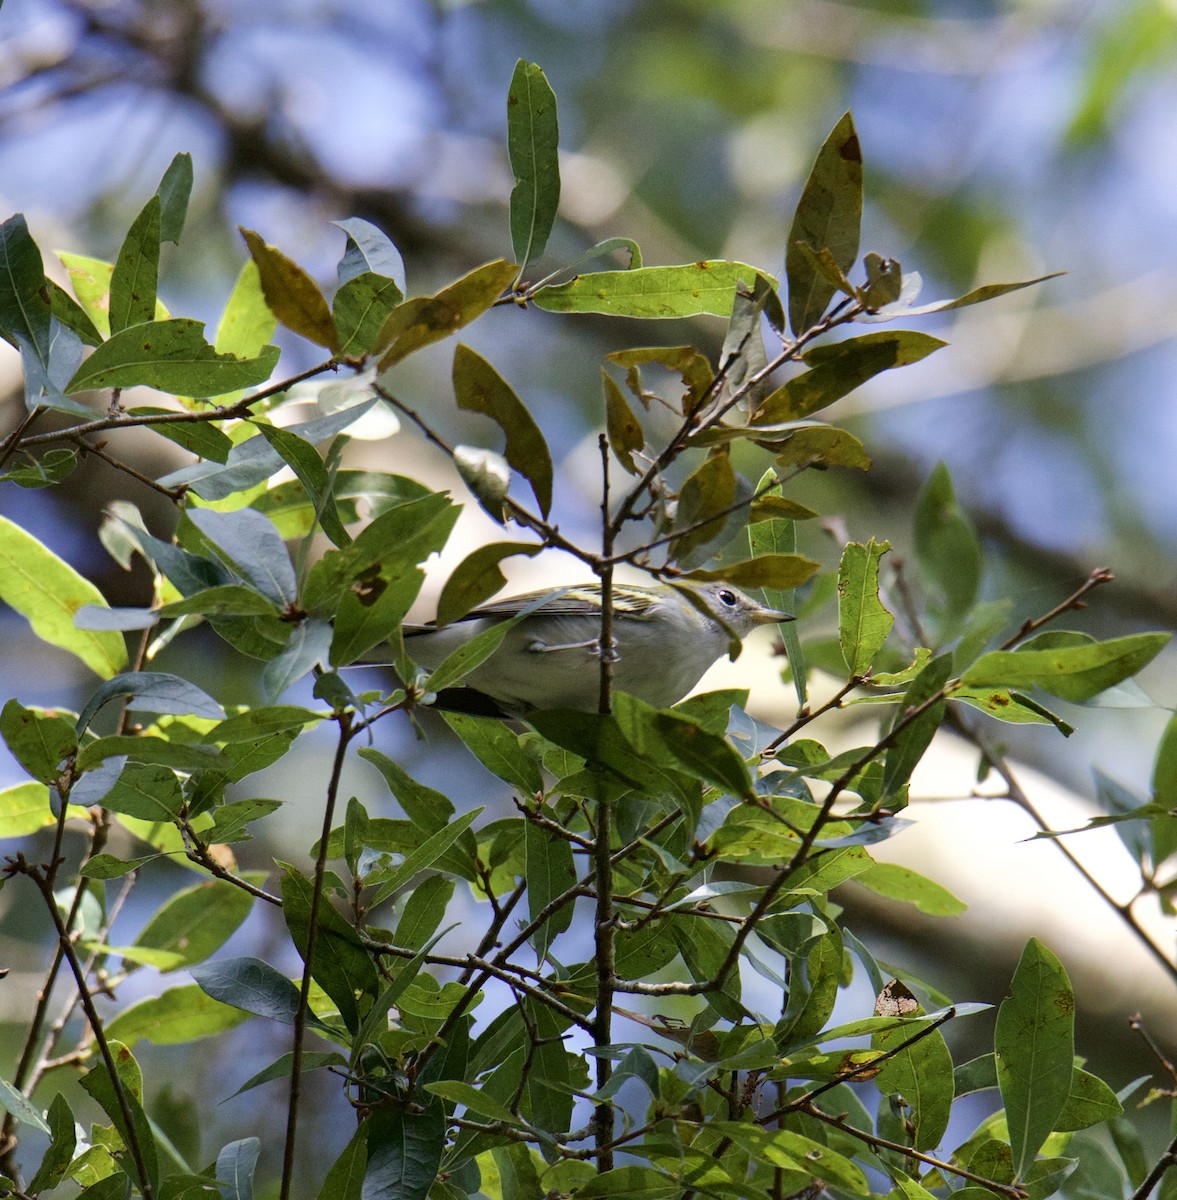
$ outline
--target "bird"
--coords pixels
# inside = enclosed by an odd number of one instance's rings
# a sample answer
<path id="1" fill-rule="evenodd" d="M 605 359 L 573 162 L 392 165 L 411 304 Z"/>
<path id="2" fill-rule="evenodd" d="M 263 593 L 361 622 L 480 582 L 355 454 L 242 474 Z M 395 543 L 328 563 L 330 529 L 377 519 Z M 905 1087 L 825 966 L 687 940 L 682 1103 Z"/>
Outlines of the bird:
<path id="1" fill-rule="evenodd" d="M 458 620 L 441 627 L 433 623 L 402 625 L 407 653 L 419 665 L 431 671 L 478 634 L 531 608 L 507 633 L 493 654 L 464 677 L 462 689 L 445 689 L 446 693 L 472 691 L 490 700 L 498 712 L 459 702 L 456 706 L 497 716 L 521 716 L 540 708 L 597 711 L 600 697 L 600 638 L 602 591 L 599 583 L 591 583 L 518 595 L 477 607 Z M 618 584 L 612 587 L 614 654 L 611 686 L 658 708 L 668 708 L 686 696 L 712 664 L 757 626 L 794 620 L 791 614 L 766 607 L 727 583 L 638 586 Z"/>

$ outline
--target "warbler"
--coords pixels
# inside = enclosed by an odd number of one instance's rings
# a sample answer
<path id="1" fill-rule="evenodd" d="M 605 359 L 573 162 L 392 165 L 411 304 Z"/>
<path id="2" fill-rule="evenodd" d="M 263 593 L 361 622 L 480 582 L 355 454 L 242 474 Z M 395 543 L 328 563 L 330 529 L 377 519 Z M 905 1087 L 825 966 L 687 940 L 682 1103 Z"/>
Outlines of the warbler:
<path id="1" fill-rule="evenodd" d="M 537 606 L 510 630 L 493 654 L 464 678 L 464 684 L 492 700 L 505 715 L 520 715 L 537 708 L 568 708 L 592 712 L 598 708 L 600 683 L 601 586 L 594 583 L 550 591 L 551 599 L 543 603 L 544 592 L 534 592 L 483 605 L 441 629 L 431 624 L 403 625 L 407 652 L 416 663 L 431 670 L 481 631 L 514 616 L 532 604 Z M 685 697 L 712 664 L 730 649 L 732 636 L 740 640 L 756 626 L 793 620 L 793 615 L 765 607 L 740 591 L 723 583 L 688 585 L 698 606 L 677 587 L 615 585 L 612 590 L 613 638 L 612 686 L 657 707 L 666 708 Z"/>

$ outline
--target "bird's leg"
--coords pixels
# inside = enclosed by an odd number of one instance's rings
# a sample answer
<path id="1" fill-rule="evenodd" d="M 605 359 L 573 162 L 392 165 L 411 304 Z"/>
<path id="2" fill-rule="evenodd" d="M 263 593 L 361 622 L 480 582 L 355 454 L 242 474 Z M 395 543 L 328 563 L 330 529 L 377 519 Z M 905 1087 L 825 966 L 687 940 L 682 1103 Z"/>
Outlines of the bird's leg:
<path id="1" fill-rule="evenodd" d="M 601 657 L 600 638 L 594 638 L 577 643 L 549 644 L 536 639 L 527 646 L 528 653 L 549 653 L 572 650 L 587 650 L 592 656 Z M 608 661 L 617 662 L 620 657 L 615 639 L 608 652 Z"/>

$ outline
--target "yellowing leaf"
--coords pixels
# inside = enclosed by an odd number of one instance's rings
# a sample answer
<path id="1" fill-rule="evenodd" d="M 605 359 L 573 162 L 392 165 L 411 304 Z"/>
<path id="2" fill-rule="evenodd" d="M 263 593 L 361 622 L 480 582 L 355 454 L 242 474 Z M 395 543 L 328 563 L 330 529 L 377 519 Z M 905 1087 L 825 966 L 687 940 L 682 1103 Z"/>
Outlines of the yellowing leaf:
<path id="1" fill-rule="evenodd" d="M 0 516 L 0 598 L 29 620 L 33 630 L 40 638 L 76 655 L 102 678 L 110 678 L 123 668 L 127 660 L 123 636 L 116 632 L 78 629 L 74 623 L 74 614 L 85 605 L 109 607 L 98 589 L 26 531 Z"/>

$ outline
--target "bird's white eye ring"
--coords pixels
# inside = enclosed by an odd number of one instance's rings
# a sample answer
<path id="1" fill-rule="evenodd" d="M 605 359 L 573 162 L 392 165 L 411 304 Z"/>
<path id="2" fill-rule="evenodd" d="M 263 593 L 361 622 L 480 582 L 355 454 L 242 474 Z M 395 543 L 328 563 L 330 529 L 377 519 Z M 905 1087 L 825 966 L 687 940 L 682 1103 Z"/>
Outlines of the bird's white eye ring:
<path id="1" fill-rule="evenodd" d="M 737 603 L 737 599 L 736 595 L 733 591 L 726 589 L 721 589 L 717 594 L 719 600 L 725 605 L 729 607 L 735 607 Z"/>

